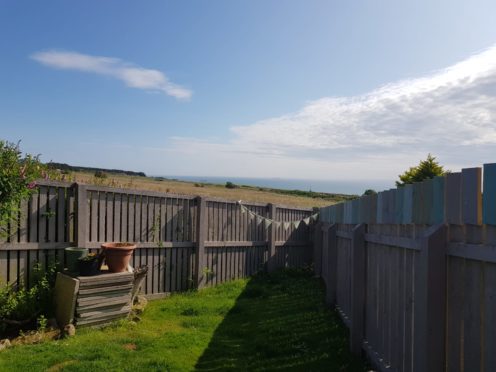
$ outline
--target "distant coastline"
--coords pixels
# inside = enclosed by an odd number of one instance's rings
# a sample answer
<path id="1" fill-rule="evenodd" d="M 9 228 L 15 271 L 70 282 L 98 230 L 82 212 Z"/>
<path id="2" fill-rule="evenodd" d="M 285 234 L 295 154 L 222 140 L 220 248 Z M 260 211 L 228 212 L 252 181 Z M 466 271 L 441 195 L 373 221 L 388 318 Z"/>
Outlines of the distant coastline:
<path id="1" fill-rule="evenodd" d="M 63 163 L 49 162 L 48 166 L 53 169 L 58 169 L 62 171 L 103 172 L 110 174 L 116 174 L 143 177 L 162 178 L 187 182 L 204 183 L 225 185 L 228 181 L 240 186 L 243 185 L 254 187 L 260 187 L 276 189 L 289 190 L 311 191 L 316 192 L 352 195 L 361 195 L 365 190 L 370 189 L 380 191 L 394 187 L 393 181 L 385 180 L 322 180 L 302 179 L 280 178 L 272 178 L 213 176 L 207 176 L 147 175 L 143 172 L 80 166 L 75 166 Z"/>
<path id="2" fill-rule="evenodd" d="M 205 183 L 218 184 L 224 184 L 229 181 L 237 185 L 255 186 L 279 189 L 308 191 L 347 194 L 354 194 L 361 195 L 367 189 L 373 189 L 377 191 L 381 191 L 393 187 L 393 181 L 382 180 L 368 181 L 355 180 L 351 181 L 337 180 L 317 180 L 273 178 L 226 177 L 192 176 L 182 176 L 169 175 L 162 177 L 181 181 Z"/>

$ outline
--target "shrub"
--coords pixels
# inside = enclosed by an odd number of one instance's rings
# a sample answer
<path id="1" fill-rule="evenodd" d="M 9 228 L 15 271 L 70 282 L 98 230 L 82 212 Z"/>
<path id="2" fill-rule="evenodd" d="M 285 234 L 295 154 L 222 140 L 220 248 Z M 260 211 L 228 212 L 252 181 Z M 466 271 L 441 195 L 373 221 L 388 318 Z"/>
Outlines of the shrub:
<path id="1" fill-rule="evenodd" d="M 106 178 L 108 177 L 106 173 L 100 170 L 99 170 L 95 172 L 94 175 L 95 178 Z"/>
<path id="2" fill-rule="evenodd" d="M 18 221 L 20 212 L 19 207 L 21 201 L 29 198 L 34 191 L 36 186 L 36 180 L 43 177 L 48 178 L 47 168 L 39 160 L 39 156 L 35 156 L 28 154 L 23 155 L 19 147 L 19 143 L 15 144 L 6 141 L 0 140 L 0 236 L 5 237 L 8 235 L 8 224 L 14 222 Z"/>
<path id="3" fill-rule="evenodd" d="M 38 263 L 34 265 L 32 273 L 34 277 L 32 288 L 26 289 L 21 282 L 19 289 L 12 285 L 6 285 L 0 288 L 0 334 L 9 329 L 15 328 L 16 329 L 35 326 L 38 321 L 38 326 L 42 326 L 40 319 L 49 318 L 52 312 L 52 304 L 53 290 L 56 276 L 57 268 L 56 264 L 51 265 L 45 272 Z"/>
<path id="4" fill-rule="evenodd" d="M 439 165 L 439 164 L 431 154 L 428 154 L 427 159 L 420 162 L 418 166 L 410 168 L 401 175 L 399 175 L 399 181 L 396 181 L 396 186 L 403 186 L 406 184 L 411 184 L 415 182 L 420 182 L 427 179 L 430 179 L 436 176 L 443 176 L 450 172 L 445 170 L 444 170 L 443 166 Z"/>
<path id="5" fill-rule="evenodd" d="M 225 187 L 229 189 L 231 189 L 238 188 L 236 187 L 238 186 L 233 183 L 229 181 L 227 183 L 226 181 Z"/>
<path id="6" fill-rule="evenodd" d="M 363 194 L 363 196 L 374 195 L 378 194 L 377 193 L 375 190 L 371 189 L 367 189 Z"/>

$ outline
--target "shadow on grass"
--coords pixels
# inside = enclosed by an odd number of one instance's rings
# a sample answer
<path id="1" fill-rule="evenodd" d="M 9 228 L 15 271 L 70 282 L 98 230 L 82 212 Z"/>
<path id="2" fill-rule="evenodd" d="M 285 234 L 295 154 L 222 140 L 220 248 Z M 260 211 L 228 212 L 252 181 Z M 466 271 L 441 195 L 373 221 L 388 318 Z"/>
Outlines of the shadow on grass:
<path id="1" fill-rule="evenodd" d="M 327 308 L 324 303 L 324 290 L 320 281 L 312 277 L 310 273 L 302 271 L 286 270 L 269 275 L 260 274 L 250 279 L 246 287 L 215 332 L 207 348 L 195 366 L 197 370 L 208 371 L 243 370 L 251 371 L 262 370 L 350 371 L 361 371 L 366 370 L 364 363 L 358 358 L 351 355 L 348 350 L 348 333 L 335 312 Z"/>

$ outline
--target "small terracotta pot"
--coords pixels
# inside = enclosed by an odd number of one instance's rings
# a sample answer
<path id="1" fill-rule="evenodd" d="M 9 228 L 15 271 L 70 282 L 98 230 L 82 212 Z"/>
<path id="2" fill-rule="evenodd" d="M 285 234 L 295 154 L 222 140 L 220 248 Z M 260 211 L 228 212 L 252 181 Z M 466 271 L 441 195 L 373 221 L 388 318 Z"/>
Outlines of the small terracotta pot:
<path id="1" fill-rule="evenodd" d="M 108 267 L 110 272 L 125 272 L 129 263 L 131 257 L 136 246 L 134 243 L 128 243 L 114 242 L 112 243 L 103 243 L 100 247 L 103 249 L 103 253 L 105 257 L 105 261 Z"/>

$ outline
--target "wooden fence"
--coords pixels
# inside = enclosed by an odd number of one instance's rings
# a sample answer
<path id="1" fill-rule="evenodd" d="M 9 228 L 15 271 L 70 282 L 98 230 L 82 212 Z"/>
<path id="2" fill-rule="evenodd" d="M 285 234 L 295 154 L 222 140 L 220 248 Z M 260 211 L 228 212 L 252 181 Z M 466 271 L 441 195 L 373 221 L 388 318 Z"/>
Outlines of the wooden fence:
<path id="1" fill-rule="evenodd" d="M 19 218 L 9 226 L 10 238 L 0 242 L 0 283 L 20 284 L 29 286 L 33 280 L 33 268 L 37 263 L 43 269 L 55 262 L 65 263 L 64 248 L 71 246 L 85 247 L 96 251 L 103 242 L 122 241 L 136 242 L 138 246 L 133 256 L 132 266 L 148 265 L 150 270 L 146 280 L 145 293 L 152 297 L 196 287 L 212 285 L 236 278 L 246 277 L 264 268 L 273 269 L 280 267 L 299 267 L 310 264 L 312 253 L 310 228 L 302 223 L 298 228 L 271 225 L 267 231 L 260 219 L 242 211 L 236 202 L 227 200 L 77 184 L 53 182 L 40 182 L 37 191 L 30 200 L 22 204 Z M 311 214 L 311 210 L 246 202 L 245 207 L 256 214 L 280 221 L 293 221 L 305 218 Z"/>
<path id="2" fill-rule="evenodd" d="M 496 164 L 488 164 L 481 168 L 468 169 L 442 177 L 321 209 L 320 220 L 314 248 L 315 268 L 326 284 L 326 297 L 328 302 L 336 307 L 350 330 L 350 348 L 357 353 L 364 352 L 379 370 L 412 371 L 496 371 L 496 217 Z"/>

